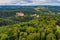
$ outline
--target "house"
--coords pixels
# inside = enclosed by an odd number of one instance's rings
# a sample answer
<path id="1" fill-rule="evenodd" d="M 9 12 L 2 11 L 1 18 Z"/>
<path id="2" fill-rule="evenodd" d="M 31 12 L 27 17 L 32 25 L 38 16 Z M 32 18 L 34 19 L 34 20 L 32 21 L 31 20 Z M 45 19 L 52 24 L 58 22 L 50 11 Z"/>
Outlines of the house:
<path id="1" fill-rule="evenodd" d="M 35 16 L 38 18 L 39 16 L 40 15 Z"/>
<path id="2" fill-rule="evenodd" d="M 24 13 L 20 12 L 16 12 L 16 15 L 19 16 L 24 16 Z"/>
<path id="3" fill-rule="evenodd" d="M 36 14 L 31 14 L 30 16 L 32 17 L 38 15 Z"/>
<path id="4" fill-rule="evenodd" d="M 40 16 L 36 14 L 32 14 L 29 16 L 33 17 L 36 16 L 34 17 L 38 17 Z"/>
<path id="5" fill-rule="evenodd" d="M 60 14 L 60 13 L 56 13 L 59 14 Z"/>

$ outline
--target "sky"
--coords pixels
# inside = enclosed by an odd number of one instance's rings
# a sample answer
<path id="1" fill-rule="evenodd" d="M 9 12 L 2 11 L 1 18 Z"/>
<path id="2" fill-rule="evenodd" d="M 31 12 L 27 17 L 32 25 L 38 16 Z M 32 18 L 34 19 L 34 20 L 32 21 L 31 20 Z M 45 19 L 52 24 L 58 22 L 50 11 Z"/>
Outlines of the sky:
<path id="1" fill-rule="evenodd" d="M 27 5 L 25 6 L 32 5 L 59 5 L 60 7 L 60 0 L 0 0 L 0 5 Z"/>

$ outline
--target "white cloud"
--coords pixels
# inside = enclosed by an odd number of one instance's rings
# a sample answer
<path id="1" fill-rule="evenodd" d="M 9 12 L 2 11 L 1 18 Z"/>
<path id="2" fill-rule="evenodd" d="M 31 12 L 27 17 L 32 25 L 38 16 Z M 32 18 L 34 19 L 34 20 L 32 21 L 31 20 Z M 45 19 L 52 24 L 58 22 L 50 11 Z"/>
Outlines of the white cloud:
<path id="1" fill-rule="evenodd" d="M 36 5 L 47 4 L 51 4 L 51 5 L 53 4 L 56 5 L 54 4 L 58 5 L 60 4 L 60 1 L 60 0 L 0 0 L 0 5 Z M 29 3 L 29 1 L 30 1 L 30 2 Z M 59 3 L 59 4 L 58 4 L 58 3 Z"/>
<path id="2" fill-rule="evenodd" d="M 11 0 L 0 0 L 0 4 L 12 3 L 11 2 L 13 1 Z"/>
<path id="3" fill-rule="evenodd" d="M 25 5 L 36 5 L 47 2 L 46 0 L 29 0 L 32 2 L 26 2 L 28 1 L 19 0 L 21 1 L 16 3 L 16 4 Z"/>

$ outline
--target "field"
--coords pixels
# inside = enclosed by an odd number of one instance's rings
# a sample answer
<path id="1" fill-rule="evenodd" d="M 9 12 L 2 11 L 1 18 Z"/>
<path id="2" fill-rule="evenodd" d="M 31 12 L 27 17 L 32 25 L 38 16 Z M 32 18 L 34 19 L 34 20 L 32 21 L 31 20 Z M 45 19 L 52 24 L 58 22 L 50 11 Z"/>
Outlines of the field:
<path id="1" fill-rule="evenodd" d="M 57 5 L 57 8 L 56 6 L 52 7 L 48 6 L 44 7 L 46 6 L 43 7 L 41 6 L 29 7 L 24 7 L 26 6 L 22 7 L 13 7 L 15 8 L 12 7 L 6 8 L 4 5 L 5 9 L 4 8 L 0 8 L 0 40 L 60 40 L 60 9 Z M 19 10 L 19 8 L 20 8 L 20 9 Z"/>

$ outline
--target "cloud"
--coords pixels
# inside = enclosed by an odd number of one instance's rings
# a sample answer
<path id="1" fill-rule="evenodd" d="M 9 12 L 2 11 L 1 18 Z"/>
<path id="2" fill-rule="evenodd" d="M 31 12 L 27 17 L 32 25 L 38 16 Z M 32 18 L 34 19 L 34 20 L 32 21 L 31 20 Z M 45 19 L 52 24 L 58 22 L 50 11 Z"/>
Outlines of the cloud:
<path id="1" fill-rule="evenodd" d="M 19 0 L 15 2 L 15 4 L 26 5 L 39 5 L 39 4 L 47 2 L 46 0 Z"/>
<path id="2" fill-rule="evenodd" d="M 8 3 L 8 4 L 12 2 L 12 0 L 0 0 L 0 4 L 4 4 Z"/>
<path id="3" fill-rule="evenodd" d="M 0 0 L 0 5 L 39 5 L 44 4 L 44 5 L 46 4 L 51 5 L 49 4 L 53 5 L 51 4 L 56 5 L 54 4 L 59 5 L 60 5 L 60 0 Z"/>

